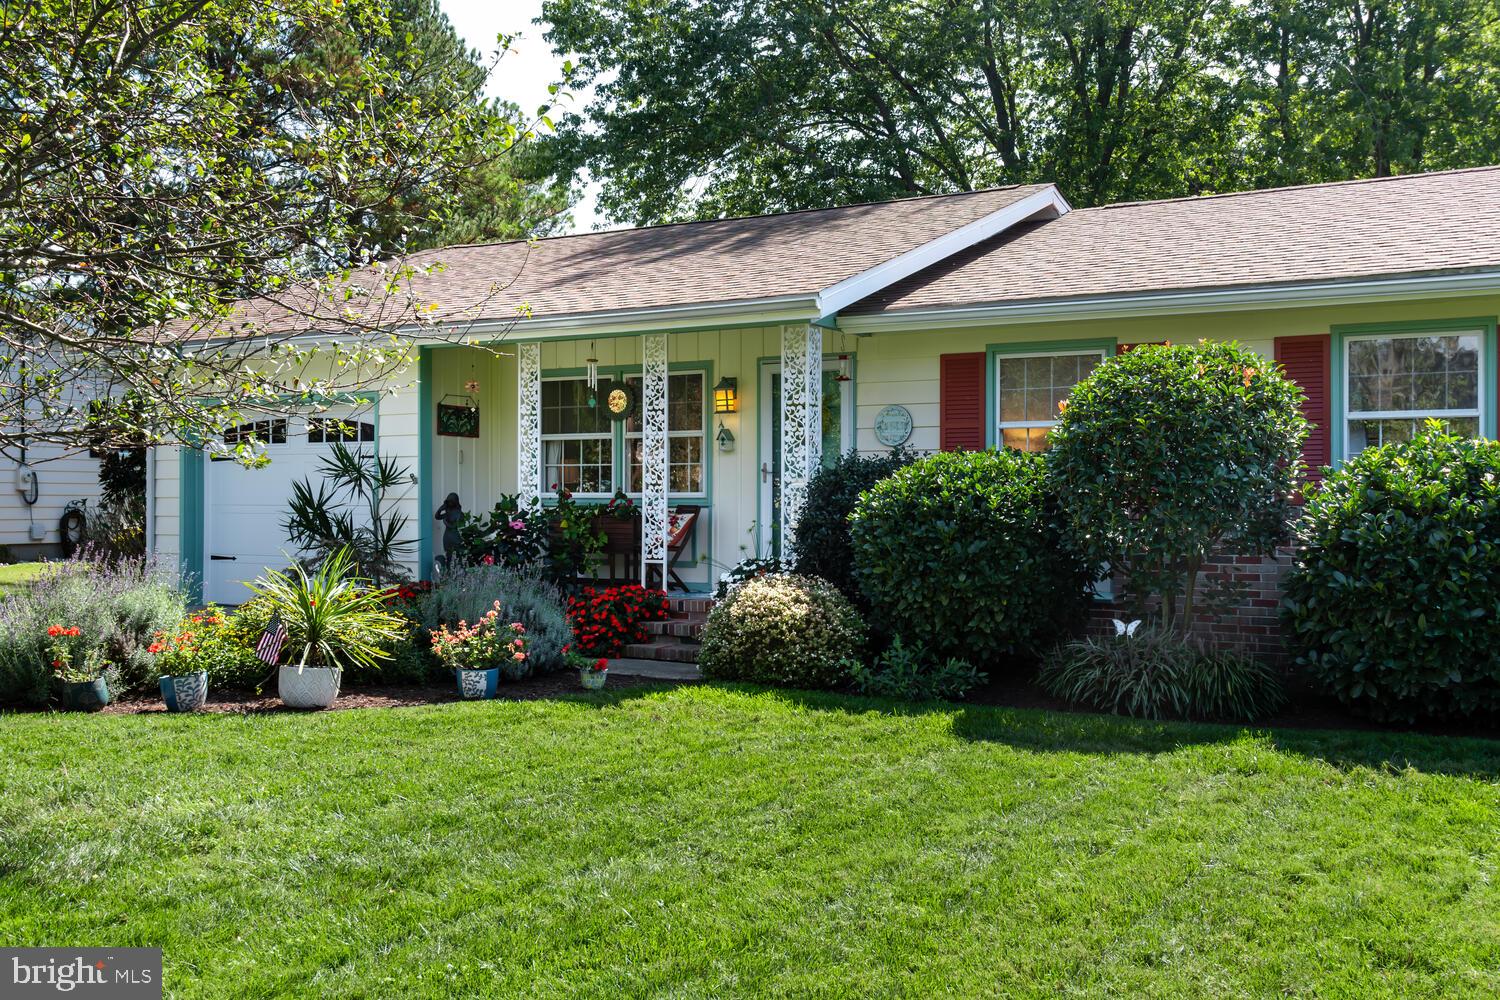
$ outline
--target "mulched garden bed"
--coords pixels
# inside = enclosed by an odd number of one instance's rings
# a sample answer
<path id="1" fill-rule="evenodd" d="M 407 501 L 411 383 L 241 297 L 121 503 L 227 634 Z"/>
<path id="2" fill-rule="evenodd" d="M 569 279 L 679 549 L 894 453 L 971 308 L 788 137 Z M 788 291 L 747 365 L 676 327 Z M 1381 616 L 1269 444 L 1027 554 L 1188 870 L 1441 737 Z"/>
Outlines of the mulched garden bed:
<path id="1" fill-rule="evenodd" d="M 1500 722 L 1420 721 L 1416 723 L 1379 722 L 1352 713 L 1330 696 L 1313 687 L 1304 679 L 1294 675 L 1282 677 L 1288 698 L 1285 706 L 1273 716 L 1253 723 L 1255 729 L 1317 729 L 1407 733 L 1500 739 Z M 991 682 L 969 694 L 968 703 L 1059 712 L 1091 712 L 1050 695 L 1037 686 L 1033 672 L 1023 668 L 993 670 Z"/>
<path id="2" fill-rule="evenodd" d="M 327 711 L 373 708 L 397 708 L 460 701 L 453 684 L 420 686 L 394 685 L 344 687 L 336 701 Z M 261 693 L 234 689 L 211 690 L 204 712 L 240 714 L 301 711 L 285 708 L 273 688 Z M 537 700 L 584 693 L 575 673 L 559 673 L 501 685 L 496 700 Z M 138 714 L 165 713 L 166 709 L 159 696 L 128 696 L 104 708 L 100 714 Z M 651 685 L 690 683 L 610 674 L 605 692 Z"/>

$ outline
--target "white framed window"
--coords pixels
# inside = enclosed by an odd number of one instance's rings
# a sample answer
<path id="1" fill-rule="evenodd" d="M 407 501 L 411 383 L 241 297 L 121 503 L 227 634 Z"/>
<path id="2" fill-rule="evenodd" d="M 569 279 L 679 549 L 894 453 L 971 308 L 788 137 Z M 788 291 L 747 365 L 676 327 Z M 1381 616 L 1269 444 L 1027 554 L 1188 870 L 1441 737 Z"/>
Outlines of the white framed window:
<path id="1" fill-rule="evenodd" d="M 1368 447 L 1411 439 L 1427 419 L 1438 419 L 1454 434 L 1479 436 L 1482 408 L 1487 402 L 1482 382 L 1484 332 L 1462 330 L 1450 332 L 1393 333 L 1346 336 L 1344 340 L 1344 455 L 1349 458 Z"/>
<path id="2" fill-rule="evenodd" d="M 706 492 L 705 465 L 707 422 L 705 416 L 705 371 L 670 373 L 668 384 L 668 450 L 669 460 L 668 493 L 673 496 L 704 496 Z M 628 461 L 627 491 L 638 494 L 642 488 L 642 425 L 638 414 L 626 420 L 625 438 Z M 625 381 L 640 391 L 643 379 L 641 375 L 630 375 Z"/>
<path id="3" fill-rule="evenodd" d="M 1104 350 L 1096 348 L 1082 350 L 1027 354 L 1000 354 L 996 356 L 995 382 L 998 432 L 996 440 L 1000 446 L 1035 452 L 1047 450 L 1049 430 L 1058 422 L 1061 408 L 1076 384 L 1091 373 L 1104 358 Z"/>
<path id="4" fill-rule="evenodd" d="M 548 491 L 561 488 L 583 497 L 610 497 L 615 491 L 614 462 L 614 434 L 610 419 L 596 402 L 584 378 L 543 379 L 541 386 L 541 420 L 544 485 Z"/>

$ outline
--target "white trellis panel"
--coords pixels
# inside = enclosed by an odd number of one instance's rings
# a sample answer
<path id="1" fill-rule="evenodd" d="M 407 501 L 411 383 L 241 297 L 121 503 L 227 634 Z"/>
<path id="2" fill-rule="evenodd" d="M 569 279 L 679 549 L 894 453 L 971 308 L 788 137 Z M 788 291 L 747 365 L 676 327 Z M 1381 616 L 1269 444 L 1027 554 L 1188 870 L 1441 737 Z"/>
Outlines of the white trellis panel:
<path id="1" fill-rule="evenodd" d="M 519 413 L 518 417 L 517 478 L 519 501 L 523 508 L 535 508 L 540 502 L 541 456 L 541 353 L 539 343 L 518 344 L 518 387 Z"/>
<path id="2" fill-rule="evenodd" d="M 669 456 L 668 447 L 668 393 L 669 375 L 667 333 L 642 334 L 643 377 L 641 398 L 642 448 L 642 550 L 641 569 L 643 586 L 647 581 L 648 568 L 654 565 L 660 568 L 663 587 L 667 581 Z"/>
<path id="3" fill-rule="evenodd" d="M 821 463 L 822 420 L 822 332 L 820 327 L 808 323 L 782 327 L 782 456 L 781 523 L 782 557 L 786 560 L 793 555 L 795 547 L 795 527 L 804 504 L 810 479 Z"/>

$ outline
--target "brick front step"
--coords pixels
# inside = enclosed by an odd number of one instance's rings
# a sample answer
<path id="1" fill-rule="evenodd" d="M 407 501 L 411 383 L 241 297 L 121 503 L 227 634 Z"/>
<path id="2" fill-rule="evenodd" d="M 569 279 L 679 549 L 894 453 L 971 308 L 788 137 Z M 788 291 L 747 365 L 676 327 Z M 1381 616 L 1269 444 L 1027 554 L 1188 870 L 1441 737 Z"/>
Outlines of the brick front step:
<path id="1" fill-rule="evenodd" d="M 698 648 L 696 644 L 685 643 L 666 638 L 659 638 L 650 643 L 632 644 L 625 646 L 623 655 L 628 658 L 687 663 L 696 663 L 698 659 Z"/>
<path id="2" fill-rule="evenodd" d="M 706 622 L 706 618 L 699 616 L 685 616 L 664 621 L 645 622 L 643 626 L 646 632 L 653 636 L 667 636 L 687 642 L 698 642 Z"/>
<path id="3" fill-rule="evenodd" d="M 689 615 L 694 616 L 707 615 L 715 603 L 712 597 L 669 597 L 669 609 L 676 615 Z"/>

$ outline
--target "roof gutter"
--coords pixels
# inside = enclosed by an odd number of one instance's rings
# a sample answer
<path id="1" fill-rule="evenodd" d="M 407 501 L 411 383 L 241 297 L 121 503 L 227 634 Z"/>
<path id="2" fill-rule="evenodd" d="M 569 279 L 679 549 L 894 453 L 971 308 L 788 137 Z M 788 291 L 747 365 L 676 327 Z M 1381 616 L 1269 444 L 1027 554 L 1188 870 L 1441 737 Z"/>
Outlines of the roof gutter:
<path id="1" fill-rule="evenodd" d="M 1500 270 L 1451 274 L 1193 291 L 1148 293 L 1063 300 L 1059 299 L 897 311 L 866 315 L 840 315 L 840 328 L 851 334 L 912 331 L 940 327 L 948 329 L 1012 324 L 1122 318 L 1206 312 L 1251 311 L 1282 307 L 1312 307 L 1424 298 L 1490 294 L 1500 291 Z"/>

